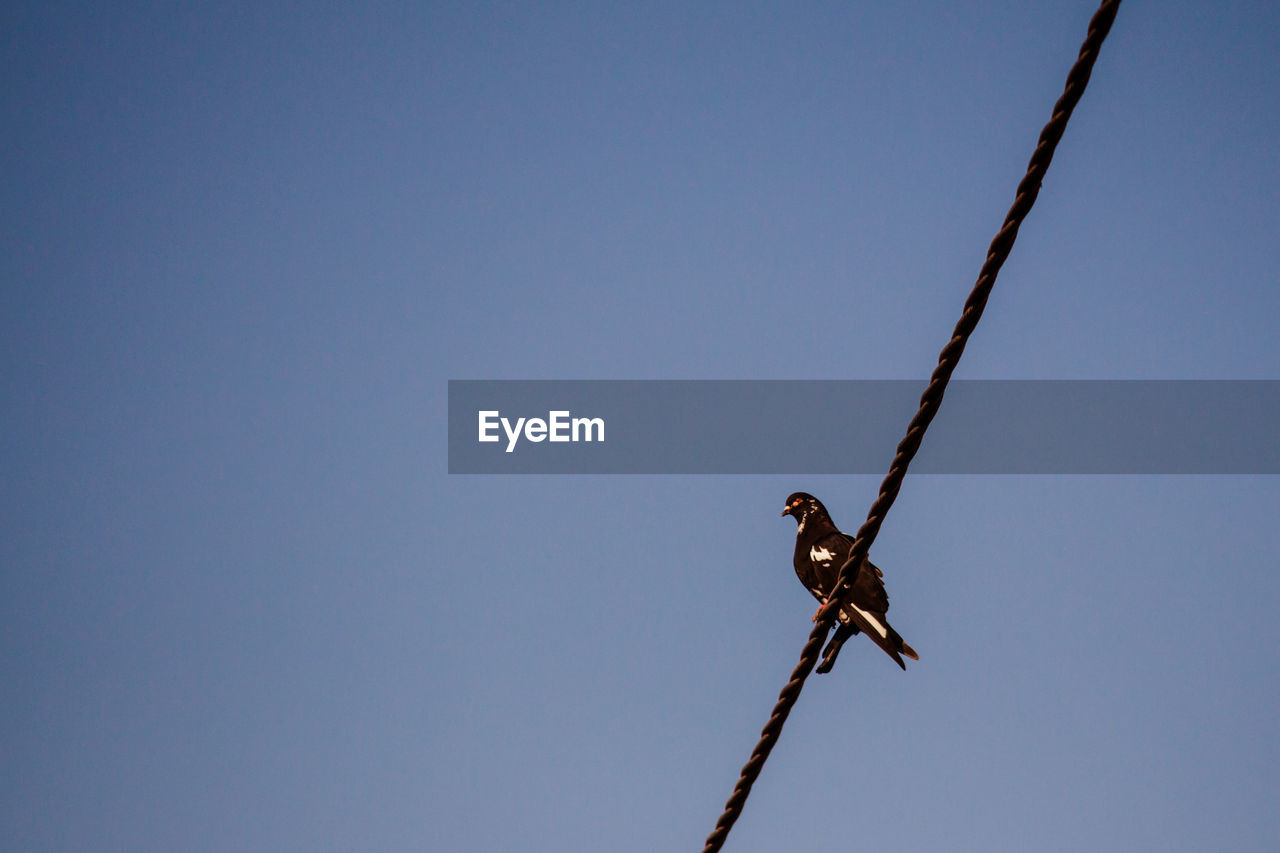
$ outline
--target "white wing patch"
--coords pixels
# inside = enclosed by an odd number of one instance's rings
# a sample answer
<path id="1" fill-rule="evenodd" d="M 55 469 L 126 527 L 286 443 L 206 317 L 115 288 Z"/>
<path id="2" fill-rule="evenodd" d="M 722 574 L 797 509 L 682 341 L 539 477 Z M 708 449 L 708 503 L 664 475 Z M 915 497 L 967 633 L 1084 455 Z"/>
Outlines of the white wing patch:
<path id="1" fill-rule="evenodd" d="M 813 546 L 810 551 L 810 559 L 815 562 L 821 562 L 825 565 L 829 565 L 834 558 L 835 554 L 824 548 Z"/>
<path id="2" fill-rule="evenodd" d="M 867 620 L 870 624 L 882 638 L 887 638 L 887 630 L 874 615 L 860 608 L 855 605 L 849 604 L 849 606 Z"/>

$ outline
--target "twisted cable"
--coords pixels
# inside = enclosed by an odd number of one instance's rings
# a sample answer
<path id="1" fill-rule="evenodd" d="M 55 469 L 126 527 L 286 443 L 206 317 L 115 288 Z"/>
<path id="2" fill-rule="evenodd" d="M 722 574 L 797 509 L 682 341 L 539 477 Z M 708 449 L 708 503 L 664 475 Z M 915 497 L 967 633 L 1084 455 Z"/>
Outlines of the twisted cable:
<path id="1" fill-rule="evenodd" d="M 1084 92 L 1101 47 L 1115 19 L 1121 0 L 1104 0 L 1090 22 L 1087 34 L 1048 123 L 1044 127 L 1001 229 L 992 240 L 985 261 L 951 337 L 942 350 L 919 407 L 895 453 L 888 472 L 861 528 L 826 604 L 819 613 L 797 665 L 783 689 L 715 827 L 705 842 L 703 853 L 720 851 L 767 759 L 779 737 L 784 724 L 814 666 L 841 603 L 898 494 L 910 464 L 940 406 L 949 381 L 971 335 L 981 317 L 997 277 L 1011 251 L 1021 225 L 1034 204 L 1045 175 L 1071 115 Z"/>

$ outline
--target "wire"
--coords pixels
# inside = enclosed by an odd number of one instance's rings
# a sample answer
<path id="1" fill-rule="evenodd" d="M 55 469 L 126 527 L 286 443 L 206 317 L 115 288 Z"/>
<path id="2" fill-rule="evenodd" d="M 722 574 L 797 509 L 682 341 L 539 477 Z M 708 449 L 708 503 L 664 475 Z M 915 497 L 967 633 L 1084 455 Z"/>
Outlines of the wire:
<path id="1" fill-rule="evenodd" d="M 857 534 L 853 547 L 801 653 L 800 660 L 783 689 L 769 719 L 715 827 L 705 842 L 703 853 L 712 853 L 721 849 L 769 755 L 777 741 L 784 724 L 818 658 L 819 652 L 839 610 L 841 596 L 848 592 L 857 569 L 865 559 L 887 513 L 897 497 L 908 468 L 940 406 L 948 382 L 982 314 L 1000 270 L 1011 251 L 1021 225 L 1036 201 L 1042 182 L 1071 115 L 1084 92 L 1101 47 L 1115 19 L 1121 0 L 1104 0 L 1090 22 L 1087 33 L 1049 122 L 1042 129 L 1039 140 L 1003 225 L 990 244 L 987 257 L 951 337 L 941 353 L 919 407 L 899 445 L 877 497 Z M 827 655 L 833 660 L 838 647 Z"/>

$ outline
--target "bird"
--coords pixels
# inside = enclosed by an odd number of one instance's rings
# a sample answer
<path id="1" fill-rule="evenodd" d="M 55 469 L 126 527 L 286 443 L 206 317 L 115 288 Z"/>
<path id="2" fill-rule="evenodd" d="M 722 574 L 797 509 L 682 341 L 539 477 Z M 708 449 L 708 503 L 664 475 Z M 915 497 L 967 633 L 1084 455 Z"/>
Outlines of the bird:
<path id="1" fill-rule="evenodd" d="M 820 500 L 806 492 L 795 492 L 787 498 L 782 516 L 792 515 L 798 523 L 793 563 L 797 576 L 808 591 L 825 607 L 835 586 L 840 570 L 850 555 L 854 539 L 838 529 Z M 886 615 L 889 604 L 881 570 L 864 557 L 838 613 L 839 628 L 824 652 L 824 658 L 818 669 L 819 673 L 829 672 L 844 641 L 860 632 L 865 634 L 905 670 L 903 656 L 919 661 L 918 655 L 889 624 Z M 821 605 L 814 615 L 815 622 L 821 610 Z"/>

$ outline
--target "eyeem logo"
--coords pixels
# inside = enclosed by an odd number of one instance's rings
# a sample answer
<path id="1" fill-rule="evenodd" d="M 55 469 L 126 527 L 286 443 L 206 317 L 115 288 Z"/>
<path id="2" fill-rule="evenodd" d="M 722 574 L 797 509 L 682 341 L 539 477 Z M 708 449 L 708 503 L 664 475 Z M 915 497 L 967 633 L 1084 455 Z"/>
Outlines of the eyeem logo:
<path id="1" fill-rule="evenodd" d="M 528 441 L 536 443 L 546 440 L 557 442 L 604 441 L 604 418 L 573 418 L 569 410 L 554 410 L 549 412 L 546 420 L 539 418 L 518 418 L 513 425 L 509 418 L 501 417 L 499 410 L 479 410 L 478 415 L 478 441 L 482 443 L 500 442 L 501 437 L 498 433 L 499 426 L 508 438 L 505 452 L 511 453 L 522 435 Z"/>

